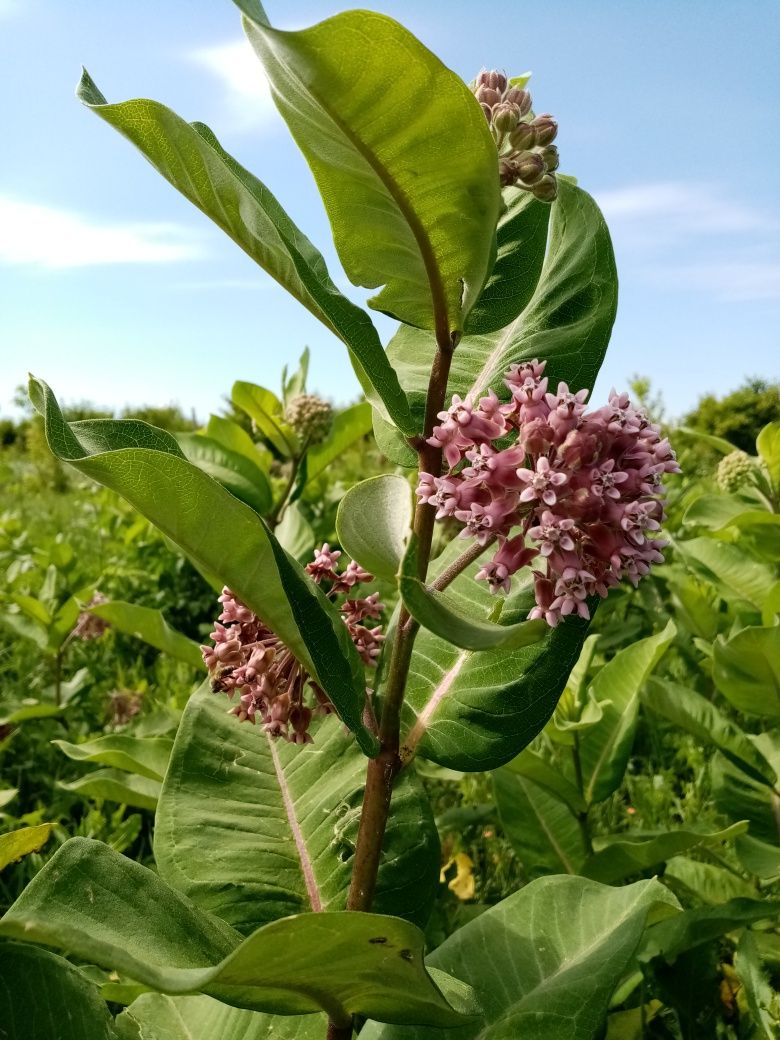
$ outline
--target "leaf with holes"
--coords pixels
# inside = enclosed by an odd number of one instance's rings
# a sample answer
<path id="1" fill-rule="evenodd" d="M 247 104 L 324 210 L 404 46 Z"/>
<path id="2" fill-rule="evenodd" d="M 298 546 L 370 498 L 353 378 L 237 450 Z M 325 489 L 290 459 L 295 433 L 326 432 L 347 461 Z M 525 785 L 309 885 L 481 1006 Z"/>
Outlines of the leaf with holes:
<path id="1" fill-rule="evenodd" d="M 414 925 L 395 917 L 355 912 L 307 913 L 272 922 L 244 939 L 219 919 L 203 913 L 150 870 L 122 856 L 100 842 L 77 838 L 66 843 L 35 877 L 0 922 L 1 936 L 69 950 L 71 955 L 129 977 L 146 986 L 173 995 L 203 992 L 236 1007 L 285 1015 L 307 1014 L 325 1010 L 338 1025 L 345 1026 L 355 1013 L 397 1023 L 416 1022 L 444 1026 L 463 1023 L 463 1015 L 453 1009 L 425 969 L 423 961 L 424 936 Z"/>
<path id="2" fill-rule="evenodd" d="M 204 687 L 190 699 L 181 722 L 157 814 L 154 851 L 161 876 L 203 909 L 220 916 L 243 934 L 271 920 L 307 910 L 344 908 L 365 780 L 365 761 L 336 718 L 327 718 L 314 729 L 314 744 L 303 748 L 270 739 L 259 728 L 240 724 L 225 712 L 226 701 Z M 375 909 L 425 923 L 438 884 L 439 842 L 428 801 L 417 778 L 408 772 L 401 776 L 394 790 L 393 809 L 383 847 Z"/>

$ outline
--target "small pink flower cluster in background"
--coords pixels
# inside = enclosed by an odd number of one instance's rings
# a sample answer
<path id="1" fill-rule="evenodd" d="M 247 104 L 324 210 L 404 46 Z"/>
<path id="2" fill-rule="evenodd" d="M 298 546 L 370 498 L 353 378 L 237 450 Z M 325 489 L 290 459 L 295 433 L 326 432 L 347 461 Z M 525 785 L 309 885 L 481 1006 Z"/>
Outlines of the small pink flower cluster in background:
<path id="1" fill-rule="evenodd" d="M 250 609 L 240 602 L 230 589 L 224 588 L 219 600 L 222 611 L 210 637 L 214 645 L 200 648 L 210 675 L 214 692 L 224 692 L 231 698 L 238 691 L 239 699 L 230 712 L 241 721 L 262 722 L 263 731 L 273 737 L 282 737 L 295 744 L 312 743 L 309 729 L 314 712 L 305 702 L 306 687 L 312 690 L 314 709 L 326 714 L 334 710 L 326 695 L 283 643 Z M 383 608 L 376 593 L 363 597 L 356 595 L 359 585 L 372 581 L 374 577 L 352 560 L 340 573 L 336 566 L 341 554 L 324 543 L 306 569 L 316 584 L 326 583 L 328 597 L 333 600 L 347 596 L 339 608 L 352 640 L 366 665 L 375 666 L 384 637 L 380 626 L 368 627 L 365 622 L 379 617 Z"/>
<path id="2" fill-rule="evenodd" d="M 99 638 L 111 627 L 109 622 L 85 609 L 79 615 L 75 626 L 71 633 L 71 638 L 76 638 L 87 641 Z M 87 604 L 88 608 L 101 605 L 110 602 L 108 598 L 97 590 Z"/>
<path id="3" fill-rule="evenodd" d="M 569 613 L 589 618 L 588 597 L 605 595 L 624 578 L 636 585 L 653 563 L 662 562 L 665 542 L 656 536 L 664 515 L 663 474 L 680 471 L 672 449 L 656 425 L 630 403 L 628 395 L 611 392 L 607 406 L 586 412 L 587 389 L 572 393 L 563 381 L 553 393 L 544 374 L 545 362 L 535 361 L 510 366 L 504 377 L 512 399 L 504 405 L 492 390 L 475 405 L 455 395 L 428 442 L 442 449 L 449 471 L 439 478 L 422 472 L 417 490 L 418 498 L 436 508 L 436 518 L 453 517 L 463 525 L 461 537 L 472 537 L 482 544 L 498 540 L 498 550 L 475 576 L 487 582 L 492 592 L 510 590 L 512 574 L 534 561 L 536 605 L 528 617 L 545 619 L 553 628 Z M 496 442 L 513 437 L 505 448 Z"/>

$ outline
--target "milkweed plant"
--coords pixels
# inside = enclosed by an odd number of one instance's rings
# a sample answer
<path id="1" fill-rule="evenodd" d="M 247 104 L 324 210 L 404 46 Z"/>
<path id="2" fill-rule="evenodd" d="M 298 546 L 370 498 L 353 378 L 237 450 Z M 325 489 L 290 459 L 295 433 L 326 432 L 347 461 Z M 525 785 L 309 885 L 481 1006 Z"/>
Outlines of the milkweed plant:
<path id="1" fill-rule="evenodd" d="M 636 584 L 663 555 L 664 477 L 678 468 L 668 441 L 624 392 L 592 405 L 587 399 L 605 354 L 616 311 L 617 279 L 609 233 L 596 203 L 561 167 L 554 116 L 535 110 L 526 76 L 485 69 L 466 84 L 400 24 L 380 14 L 351 10 L 297 32 L 273 28 L 258 0 L 235 0 L 274 99 L 318 186 L 343 270 L 354 285 L 375 291 L 367 305 L 395 319 L 399 328 L 385 347 L 368 313 L 337 290 L 322 257 L 260 180 L 223 150 L 212 131 L 149 99 L 109 103 L 85 71 L 77 90 L 82 104 L 129 140 L 160 173 L 343 343 L 370 406 L 377 443 L 396 470 L 349 487 L 337 511 L 337 543 L 309 547 L 308 559 L 292 553 L 279 532 L 282 512 L 243 501 L 173 436 L 134 420 L 66 423 L 49 386 L 33 377 L 29 389 L 55 456 L 123 496 L 223 588 L 204 655 L 203 683 L 184 712 L 157 809 L 152 871 L 99 842 L 73 837 L 40 871 L 0 924 L 19 965 L 68 1004 L 66 1037 L 348 1038 L 457 1037 L 597 1037 L 616 983 L 629 969 L 648 920 L 676 913 L 673 896 L 654 879 L 616 888 L 571 875 L 535 881 L 461 928 L 426 958 L 424 929 L 438 882 L 440 851 L 435 822 L 416 768 L 421 763 L 470 772 L 497 768 L 517 756 L 551 719 L 600 600 L 622 583 Z M 312 394 L 290 400 L 283 422 L 295 467 L 329 435 L 331 409 Z M 82 964 L 110 971 L 120 1015 L 112 1016 Z"/>

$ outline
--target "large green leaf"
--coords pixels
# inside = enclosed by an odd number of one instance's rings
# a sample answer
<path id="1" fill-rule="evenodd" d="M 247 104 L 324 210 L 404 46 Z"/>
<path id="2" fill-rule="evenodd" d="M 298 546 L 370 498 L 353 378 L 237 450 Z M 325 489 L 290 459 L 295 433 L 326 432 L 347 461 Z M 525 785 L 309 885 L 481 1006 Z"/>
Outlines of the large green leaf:
<path id="1" fill-rule="evenodd" d="M 412 493 L 408 480 L 400 475 L 384 474 L 364 480 L 350 488 L 341 500 L 336 519 L 336 528 L 339 540 L 350 556 L 375 575 L 395 584 L 410 532 L 413 510 Z"/>
<path id="2" fill-rule="evenodd" d="M 115 628 L 122 632 L 140 639 L 170 656 L 183 661 L 201 672 L 204 668 L 202 656 L 198 644 L 170 626 L 161 611 L 120 600 L 115 600 L 88 608 L 89 612 L 107 621 Z"/>
<path id="3" fill-rule="evenodd" d="M 592 1040 L 601 1035 L 610 997 L 625 972 L 630 969 L 648 919 L 673 912 L 677 902 L 655 879 L 614 890 L 583 878 L 555 877 L 536 880 L 455 932 L 430 955 L 427 962 L 471 984 L 485 1013 L 475 1025 L 457 1030 L 397 1029 L 369 1024 L 361 1034 L 362 1040 L 521 1040 Z"/>
<path id="4" fill-rule="evenodd" d="M 77 745 L 64 740 L 51 741 L 71 760 L 96 763 L 160 781 L 164 779 L 174 742 L 169 737 L 138 737 L 126 734 L 109 734 Z"/>
<path id="5" fill-rule="evenodd" d="M 601 703 L 603 713 L 600 721 L 580 734 L 579 748 L 584 784 L 583 793 L 588 804 L 606 799 L 620 785 L 629 759 L 635 734 L 641 688 L 675 637 L 676 629 L 671 619 L 661 632 L 641 640 L 618 652 L 595 676 L 590 689 L 596 701 Z"/>
<path id="6" fill-rule="evenodd" d="M 313 172 L 330 219 L 335 245 L 347 276 L 354 284 L 382 290 L 368 303 L 410 325 L 439 330 L 445 337 L 461 329 L 493 266 L 500 201 L 496 149 L 480 107 L 464 82 L 396 21 L 369 11 L 347 11 L 303 31 L 282 32 L 272 29 L 258 0 L 235 0 L 243 12 L 246 34 L 264 65 L 277 106 Z"/>
<path id="7" fill-rule="evenodd" d="M 738 632 L 729 639 L 718 638 L 714 644 L 713 663 L 713 677 L 720 692 L 740 711 L 746 714 L 780 720 L 780 626 L 765 627 L 749 627 Z"/>
<path id="8" fill-rule="evenodd" d="M 211 414 L 206 429 L 206 433 L 209 438 L 218 442 L 233 452 L 242 455 L 256 466 L 260 467 L 266 474 L 271 460 L 271 454 L 265 446 L 255 443 L 243 427 L 231 419 Z"/>
<path id="9" fill-rule="evenodd" d="M 283 1018 L 232 1007 L 205 995 L 176 997 L 147 993 L 138 997 L 116 1020 L 116 1032 L 120 1040 L 272 1040 L 323 1040 L 327 1030 L 327 1018 L 324 1014 L 299 1016 Z"/>
<path id="10" fill-rule="evenodd" d="M 583 812 L 587 808 L 579 789 L 565 776 L 557 765 L 548 761 L 540 754 L 527 747 L 520 755 L 510 761 L 505 768 L 531 781 L 557 796 L 574 812 Z"/>
<path id="11" fill-rule="evenodd" d="M 203 909 L 220 916 L 243 933 L 276 918 L 311 909 L 338 910 L 345 905 L 365 781 L 365 760 L 334 717 L 325 720 L 314 729 L 314 744 L 303 748 L 280 741 L 274 743 L 261 731 L 226 714 L 226 700 L 204 687 L 190 699 L 179 728 L 156 819 L 155 854 L 161 876 Z M 438 883 L 439 845 L 431 811 L 418 780 L 407 772 L 395 786 L 391 819 L 384 840 L 375 910 L 425 922 Z"/>
<path id="12" fill-rule="evenodd" d="M 82 102 L 110 125 L 128 138 L 170 183 L 228 234 L 249 256 L 327 326 L 348 347 L 355 369 L 364 386 L 374 391 L 395 423 L 408 434 L 414 432 L 407 402 L 369 316 L 340 293 L 328 274 L 323 258 L 291 220 L 265 186 L 224 151 L 210 129 L 201 123 L 189 124 L 165 106 L 145 98 L 109 105 L 85 70 L 76 93 Z"/>
<path id="13" fill-rule="evenodd" d="M 527 874 L 533 876 L 543 873 L 578 874 L 586 857 L 584 839 L 578 821 L 572 810 L 557 795 L 508 767 L 493 772 L 493 790 L 504 832 L 521 860 Z"/>
<path id="14" fill-rule="evenodd" d="M 651 677 L 642 691 L 642 702 L 644 707 L 662 716 L 692 734 L 703 744 L 718 748 L 726 758 L 759 782 L 772 786 L 776 781 L 774 770 L 756 746 L 740 728 L 704 696 L 680 684 L 663 679 Z"/>
<path id="15" fill-rule="evenodd" d="M 49 387 L 31 377 L 30 394 L 37 409 L 44 415 L 47 439 L 53 452 L 84 474 L 118 492 L 207 571 L 220 577 L 282 640 L 327 693 L 343 721 L 351 728 L 366 753 L 375 753 L 378 744 L 361 719 L 365 692 L 364 669 L 338 612 L 283 549 L 257 514 L 183 457 L 175 439 L 144 423 L 104 420 L 67 424 Z"/>
<path id="16" fill-rule="evenodd" d="M 709 863 L 692 859 L 684 855 L 678 855 L 669 860 L 664 869 L 664 881 L 677 894 L 682 893 L 696 904 L 703 903 L 718 905 L 734 898 L 752 898 L 755 894 L 755 887 L 748 881 L 731 870 Z M 735 845 L 739 856 L 740 841 L 752 840 L 741 834 L 736 840 Z"/>
<path id="17" fill-rule="evenodd" d="M 343 1026 L 357 1013 L 388 1021 L 448 1025 L 463 1021 L 444 998 L 423 966 L 424 937 L 416 927 L 398 918 L 351 912 L 309 913 L 272 922 L 243 940 L 225 923 L 198 910 L 189 900 L 172 890 L 152 871 L 114 852 L 101 842 L 71 838 L 37 875 L 0 922 L 0 935 L 69 950 L 71 954 L 134 979 L 141 984 L 175 995 L 202 991 L 232 1005 L 258 1011 L 295 1015 L 325 1010 Z"/>
<path id="18" fill-rule="evenodd" d="M 760 612 L 777 579 L 772 568 L 753 559 L 738 546 L 704 537 L 675 543 L 685 562 L 715 585 L 720 595 L 727 600 L 745 601 L 753 606 Z"/>
<path id="19" fill-rule="evenodd" d="M 177 439 L 186 457 L 220 483 L 239 499 L 249 505 L 262 515 L 268 512 L 272 503 L 272 495 L 269 481 L 264 471 L 243 454 L 234 452 L 216 440 L 202 434 L 189 433 L 177 435 Z"/>
<path id="20" fill-rule="evenodd" d="M 747 830 L 748 821 L 742 821 L 722 830 L 708 833 L 686 829 L 676 829 L 652 835 L 641 834 L 637 835 L 623 834 L 606 837 L 606 846 L 588 858 L 580 871 L 583 875 L 608 884 L 615 884 L 631 876 L 636 875 L 661 864 L 671 857 L 698 847 L 715 845 L 732 839 Z"/>
<path id="21" fill-rule="evenodd" d="M 780 515 L 771 513 L 765 508 L 757 508 L 756 502 L 751 503 L 746 500 L 723 494 L 711 494 L 698 497 L 687 510 L 684 517 L 684 523 L 702 526 L 716 533 L 727 531 L 729 527 L 746 528 L 758 525 L 780 525 Z"/>
<path id="22" fill-rule="evenodd" d="M 593 386 L 607 347 L 617 307 L 617 277 L 609 234 L 600 211 L 589 195 L 571 183 L 561 180 L 558 200 L 552 205 L 549 239 L 544 264 L 532 297 L 521 313 L 506 327 L 487 335 L 465 335 L 453 357 L 447 392 L 474 400 L 491 388 L 506 398 L 503 376 L 509 365 L 537 357 L 546 360 L 551 386 L 564 379 L 574 390 Z M 430 374 L 436 344 L 428 332 L 402 327 L 390 343 L 387 353 L 415 410 L 421 410 Z M 410 464 L 409 454 L 399 437 L 380 423 L 375 426 L 383 450 L 401 464 Z"/>
<path id="23" fill-rule="evenodd" d="M 743 987 L 752 1019 L 756 1029 L 755 1040 L 776 1040 L 780 1031 L 780 1005 L 770 983 L 763 965 L 753 932 L 747 931 L 742 936 L 735 954 L 734 965 Z"/>
<path id="24" fill-rule="evenodd" d="M 402 717 L 401 755 L 408 760 L 415 752 L 441 765 L 470 772 L 496 768 L 513 758 L 541 731 L 551 715 L 587 633 L 588 624 L 578 618 L 568 618 L 535 644 L 511 651 L 501 648 L 477 652 L 461 649 L 429 631 L 420 630 L 414 646 Z M 473 577 L 480 564 L 474 563 L 448 587 L 448 599 L 462 615 L 487 622 L 496 602 L 483 582 L 476 582 Z M 517 590 L 506 598 L 501 620 L 510 625 L 524 621 L 533 602 L 530 580 L 518 581 Z M 456 538 L 433 564 L 429 577 L 433 579 L 460 554 L 462 546 Z"/>
<path id="25" fill-rule="evenodd" d="M 106 1003 L 100 998 L 97 987 L 87 980 L 78 969 L 63 958 L 41 949 L 13 942 L 0 942 L 0 1035 L 5 1040 L 114 1040 L 113 1022 Z"/>

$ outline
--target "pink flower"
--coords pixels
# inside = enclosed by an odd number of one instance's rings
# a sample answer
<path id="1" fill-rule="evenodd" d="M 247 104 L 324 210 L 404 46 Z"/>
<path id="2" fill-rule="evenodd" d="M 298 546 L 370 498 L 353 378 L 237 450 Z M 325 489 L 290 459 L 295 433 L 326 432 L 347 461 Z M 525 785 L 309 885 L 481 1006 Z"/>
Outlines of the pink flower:
<path id="1" fill-rule="evenodd" d="M 537 461 L 535 470 L 521 468 L 517 470 L 517 475 L 526 486 L 520 495 L 520 502 L 529 502 L 537 500 L 551 506 L 557 503 L 557 495 L 555 489 L 561 487 L 567 483 L 568 478 L 566 473 L 553 470 L 547 457 L 542 455 Z"/>
<path id="2" fill-rule="evenodd" d="M 555 515 L 550 510 L 545 510 L 542 514 L 538 525 L 529 529 L 529 536 L 540 543 L 539 550 L 542 556 L 549 556 L 557 547 L 572 552 L 575 548 L 575 543 L 570 533 L 576 527 L 573 519 Z"/>

